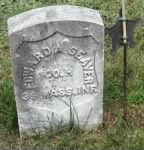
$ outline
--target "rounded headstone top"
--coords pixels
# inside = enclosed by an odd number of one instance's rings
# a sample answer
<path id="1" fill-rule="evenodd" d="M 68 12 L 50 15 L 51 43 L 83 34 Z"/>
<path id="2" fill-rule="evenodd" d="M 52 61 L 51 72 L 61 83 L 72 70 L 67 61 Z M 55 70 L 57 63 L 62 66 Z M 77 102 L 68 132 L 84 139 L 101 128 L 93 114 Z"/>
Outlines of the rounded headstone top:
<path id="1" fill-rule="evenodd" d="M 59 5 L 55 6 L 51 6 L 34 9 L 20 14 L 9 18 L 8 21 L 8 28 L 9 34 L 22 30 L 24 28 L 26 28 L 34 25 L 43 23 L 47 22 L 62 21 L 80 21 L 94 23 L 99 25 L 104 26 L 103 23 L 102 19 L 98 11 L 91 9 L 83 7 L 78 6 L 66 5 Z"/>

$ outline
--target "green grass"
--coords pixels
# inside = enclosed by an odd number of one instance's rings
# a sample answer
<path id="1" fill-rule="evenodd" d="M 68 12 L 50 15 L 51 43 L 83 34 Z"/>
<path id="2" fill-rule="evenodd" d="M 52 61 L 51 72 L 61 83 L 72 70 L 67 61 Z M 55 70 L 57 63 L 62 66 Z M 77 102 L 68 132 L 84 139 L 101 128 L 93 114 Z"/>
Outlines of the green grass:
<path id="1" fill-rule="evenodd" d="M 16 131 L 12 133 L 7 133 L 7 132 L 0 135 L 0 147 L 4 147 L 8 149 L 12 148 L 13 149 L 19 149 L 17 148 L 26 149 L 26 148 L 33 149 L 40 149 L 44 148 L 59 149 L 98 149 L 109 149 L 107 148 L 114 149 L 120 148 L 123 149 L 140 149 L 144 147 L 144 132 L 143 128 L 144 122 L 143 117 L 144 106 L 137 107 L 133 105 L 129 107 L 128 119 L 128 123 L 125 122 L 121 119 L 120 114 L 123 111 L 120 109 L 116 109 L 118 110 L 113 113 L 109 112 L 111 111 L 105 112 L 104 126 L 99 127 L 98 130 L 94 129 L 92 130 L 84 131 L 76 127 L 71 130 L 70 131 L 69 126 L 66 126 L 62 128 L 54 134 L 52 134 L 51 130 L 47 130 L 46 134 L 41 136 L 39 135 L 23 139 L 18 138 L 18 132 Z"/>
<path id="2" fill-rule="evenodd" d="M 105 24 L 109 24 L 114 23 L 118 13 L 120 6 L 120 0 L 61 0 L 0 0 L 0 130 L 5 129 L 4 133 L 0 135 L 0 147 L 6 146 L 10 148 L 28 146 L 32 145 L 32 148 L 40 147 L 44 146 L 50 146 L 54 148 L 60 147 L 63 148 L 111 148 L 115 147 L 138 148 L 144 147 L 144 137 L 143 124 L 138 125 L 133 122 L 137 122 L 138 123 L 144 121 L 144 116 L 139 120 L 137 121 L 140 115 L 144 113 L 144 109 L 139 109 L 140 105 L 144 104 L 144 36 L 144 26 L 142 25 L 138 26 L 135 31 L 134 35 L 136 44 L 135 48 L 129 50 L 128 58 L 129 62 L 129 70 L 128 75 L 129 79 L 128 90 L 128 99 L 130 106 L 134 104 L 137 105 L 131 110 L 129 110 L 132 115 L 135 109 L 142 112 L 139 114 L 134 113 L 133 120 L 129 121 L 134 125 L 123 129 L 119 124 L 120 116 L 117 117 L 118 119 L 114 125 L 111 125 L 111 120 L 105 128 L 101 127 L 98 131 L 92 131 L 88 132 L 80 131 L 76 134 L 73 132 L 65 131 L 66 129 L 57 134 L 52 137 L 47 135 L 43 137 L 34 137 L 34 138 L 22 141 L 17 137 L 18 133 L 13 131 L 17 130 L 17 118 L 14 94 L 13 82 L 12 78 L 9 49 L 7 29 L 7 21 L 8 17 L 15 15 L 20 13 L 34 8 L 57 4 L 65 4 L 78 5 L 87 7 L 99 10 L 103 18 Z M 121 48 L 115 56 L 110 56 L 111 44 L 110 39 L 106 37 L 105 42 L 105 77 L 104 100 L 104 104 L 105 112 L 117 112 L 121 107 L 121 102 L 123 99 L 123 89 L 122 85 L 123 73 L 123 52 Z M 127 9 L 129 18 L 140 18 L 144 19 L 144 0 L 127 0 Z"/>

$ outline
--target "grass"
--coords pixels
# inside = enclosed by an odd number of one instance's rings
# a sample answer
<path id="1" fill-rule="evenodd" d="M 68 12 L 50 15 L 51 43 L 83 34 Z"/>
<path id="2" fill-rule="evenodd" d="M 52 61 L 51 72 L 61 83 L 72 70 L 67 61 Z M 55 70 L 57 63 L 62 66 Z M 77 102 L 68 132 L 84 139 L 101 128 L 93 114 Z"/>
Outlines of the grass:
<path id="1" fill-rule="evenodd" d="M 140 148 L 144 147 L 144 133 L 143 129 L 144 123 L 144 116 L 142 116 L 144 112 L 144 106 L 143 108 L 144 100 L 144 39 L 143 41 L 144 33 L 144 26 L 142 25 L 138 26 L 135 31 L 134 35 L 136 44 L 134 49 L 129 49 L 128 59 L 129 61 L 129 71 L 128 73 L 129 83 L 128 87 L 129 115 L 128 125 L 122 126 L 121 123 L 121 105 L 120 105 L 123 98 L 122 77 L 123 79 L 123 52 L 121 48 L 114 57 L 110 55 L 111 45 L 110 39 L 108 38 L 105 39 L 105 77 L 104 100 L 105 119 L 106 123 L 105 127 L 101 127 L 97 130 L 94 130 L 85 132 L 80 130 L 76 128 L 70 132 L 65 128 L 61 131 L 50 137 L 49 131 L 45 136 L 39 137 L 34 137 L 30 139 L 20 140 L 18 136 L 17 125 L 17 118 L 15 102 L 12 76 L 11 72 L 10 57 L 8 40 L 7 27 L 7 18 L 9 17 L 34 8 L 57 4 L 65 4 L 78 5 L 87 7 L 99 10 L 103 18 L 105 24 L 109 24 L 113 23 L 116 19 L 118 11 L 120 7 L 120 0 L 111 0 L 107 1 L 99 0 L 0 0 L 0 147 L 12 148 L 27 147 L 37 148 L 40 147 L 65 148 L 115 148 L 119 147 L 124 148 Z M 142 0 L 132 1 L 134 0 L 127 0 L 127 9 L 129 18 L 144 18 L 144 1 Z"/>
<path id="2" fill-rule="evenodd" d="M 140 106 L 138 107 L 134 105 L 130 105 L 132 106 L 129 106 L 128 117 L 128 123 L 124 122 L 120 117 L 120 113 L 122 113 L 122 110 L 120 109 L 115 110 L 113 113 L 110 111 L 105 112 L 104 118 L 104 126 L 99 127 L 98 130 L 92 129 L 94 130 L 84 131 L 76 127 L 71 130 L 69 130 L 69 126 L 62 128 L 57 132 L 55 134 L 51 134 L 50 130 L 47 131 L 45 135 L 30 137 L 31 138 L 20 139 L 18 136 L 18 132 L 16 131 L 9 134 L 6 132 L 7 134 L 0 135 L 1 142 L 0 143 L 0 147 L 4 147 L 8 149 L 19 149 L 17 148 L 24 149 L 28 148 L 33 149 L 43 149 L 41 148 L 62 149 L 94 149 L 98 148 L 99 149 L 104 148 L 102 149 L 109 148 L 114 149 L 119 148 L 124 149 L 122 148 L 129 149 L 140 149 L 144 147 L 144 132 L 143 128 L 144 122 L 143 117 L 144 106 Z"/>

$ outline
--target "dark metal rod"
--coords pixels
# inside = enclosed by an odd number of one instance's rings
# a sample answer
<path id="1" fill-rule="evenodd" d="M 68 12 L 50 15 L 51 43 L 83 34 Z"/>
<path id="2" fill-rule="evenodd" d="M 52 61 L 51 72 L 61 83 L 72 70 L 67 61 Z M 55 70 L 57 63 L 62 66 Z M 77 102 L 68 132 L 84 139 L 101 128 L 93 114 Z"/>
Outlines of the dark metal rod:
<path id="1" fill-rule="evenodd" d="M 128 57 L 127 59 L 128 56 L 127 45 L 125 42 L 124 47 L 124 81 L 123 79 L 124 92 L 123 107 L 123 118 L 126 122 L 127 118 L 127 114 L 128 100 L 127 95 L 128 89 L 127 84 L 128 86 Z"/>
<path id="2" fill-rule="evenodd" d="M 123 120 L 127 121 L 127 109 L 128 103 L 127 96 L 127 92 L 128 76 L 128 67 L 127 52 L 128 44 L 127 29 L 127 24 L 126 17 L 125 4 L 125 0 L 122 0 L 122 17 L 123 21 L 122 22 L 123 34 L 123 38 L 124 54 L 124 74 L 123 85 L 124 91 L 123 106 Z"/>

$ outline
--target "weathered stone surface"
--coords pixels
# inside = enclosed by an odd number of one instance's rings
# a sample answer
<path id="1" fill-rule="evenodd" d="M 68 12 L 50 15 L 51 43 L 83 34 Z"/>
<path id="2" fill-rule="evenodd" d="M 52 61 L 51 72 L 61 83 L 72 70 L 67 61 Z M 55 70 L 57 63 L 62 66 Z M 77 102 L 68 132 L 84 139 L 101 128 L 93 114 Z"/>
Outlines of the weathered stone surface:
<path id="1" fill-rule="evenodd" d="M 15 92 L 18 115 L 19 127 L 21 135 L 27 134 L 31 135 L 35 129 L 41 132 L 45 128 L 49 128 L 51 124 L 54 127 L 69 123 L 70 119 L 72 119 L 82 128 L 93 128 L 98 126 L 102 122 L 103 110 L 103 67 L 104 61 L 103 52 L 104 32 L 104 28 L 102 20 L 98 12 L 91 9 L 74 6 L 53 6 L 42 8 L 32 10 L 10 18 L 8 20 L 8 29 L 9 33 L 11 54 L 15 87 Z"/>

